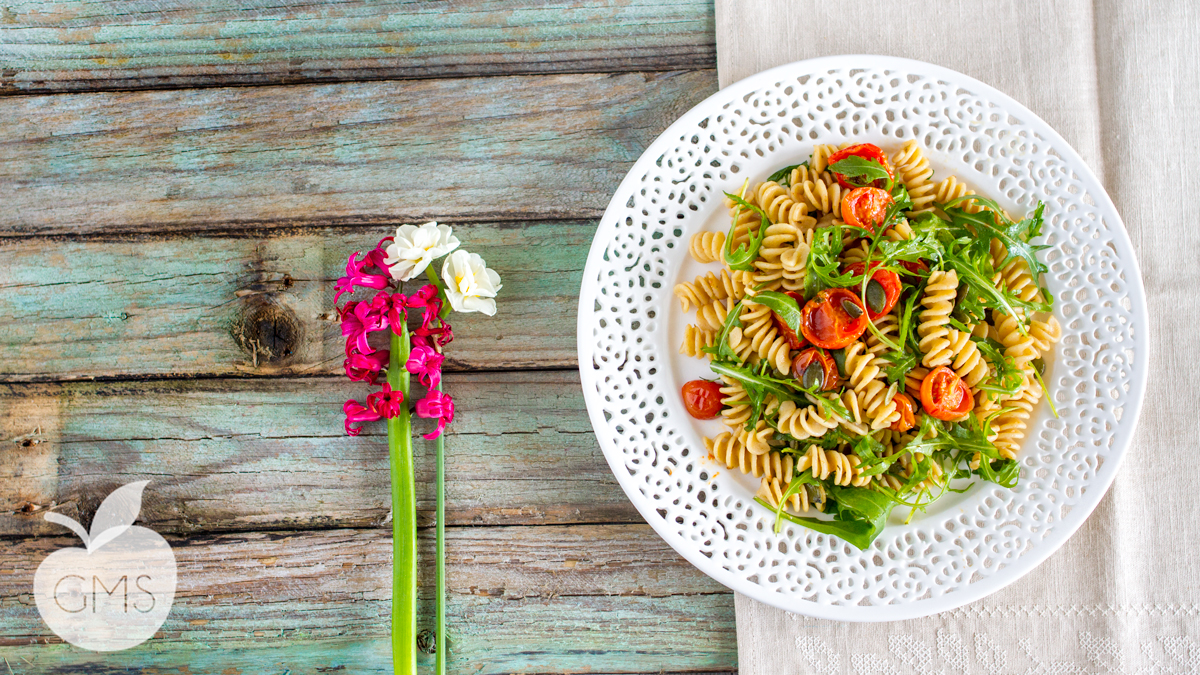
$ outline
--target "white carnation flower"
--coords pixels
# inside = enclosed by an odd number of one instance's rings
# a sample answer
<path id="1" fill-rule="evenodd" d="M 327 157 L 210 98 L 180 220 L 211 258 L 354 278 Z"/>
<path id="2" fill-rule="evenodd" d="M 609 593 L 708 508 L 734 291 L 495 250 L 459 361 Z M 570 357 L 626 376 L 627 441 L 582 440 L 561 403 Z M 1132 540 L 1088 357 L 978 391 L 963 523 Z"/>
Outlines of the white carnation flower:
<path id="1" fill-rule="evenodd" d="M 423 273 L 433 260 L 459 248 L 460 241 L 452 235 L 452 229 L 445 225 L 438 225 L 434 220 L 418 226 L 404 225 L 399 227 L 393 241 L 386 249 L 385 264 L 389 265 L 390 276 L 399 281 L 408 281 Z"/>
<path id="2" fill-rule="evenodd" d="M 481 312 L 490 317 L 496 313 L 496 303 L 493 298 L 502 287 L 500 276 L 493 270 L 487 267 L 481 256 L 461 250 L 457 250 L 445 259 L 441 276 L 445 288 L 445 292 L 453 309 L 459 312 Z"/>

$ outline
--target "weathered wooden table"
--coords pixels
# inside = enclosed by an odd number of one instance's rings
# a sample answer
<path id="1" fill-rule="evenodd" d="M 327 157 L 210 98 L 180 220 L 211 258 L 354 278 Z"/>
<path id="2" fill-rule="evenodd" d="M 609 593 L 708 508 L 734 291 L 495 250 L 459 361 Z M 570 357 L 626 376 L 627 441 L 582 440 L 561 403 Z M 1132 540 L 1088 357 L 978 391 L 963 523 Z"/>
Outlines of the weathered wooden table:
<path id="1" fill-rule="evenodd" d="M 349 255 L 405 222 L 446 221 L 504 277 L 498 316 L 457 321 L 448 386 L 460 406 L 447 446 L 451 671 L 458 673 L 635 673 L 729 671 L 737 668 L 732 595 L 679 558 L 645 524 L 618 488 L 590 431 L 575 367 L 575 306 L 584 260 L 598 218 L 624 172 L 668 122 L 716 89 L 711 2 L 598 1 L 526 4 L 510 0 L 463 2 L 6 1 L 0 1 L 0 466 L 0 652 L 7 672 L 281 673 L 389 672 L 390 536 L 386 444 L 379 424 L 357 439 L 342 435 L 341 402 L 362 392 L 341 376 L 342 340 L 333 313 L 333 284 Z M 64 644 L 41 621 L 31 599 L 33 573 L 45 554 L 78 541 L 42 518 L 49 509 L 89 522 L 100 499 L 116 486 L 150 478 L 140 522 L 168 536 L 179 562 L 179 588 L 172 614 L 154 640 L 127 651 L 99 655 Z M 419 510 L 427 527 L 433 510 L 431 448 L 418 445 Z"/>

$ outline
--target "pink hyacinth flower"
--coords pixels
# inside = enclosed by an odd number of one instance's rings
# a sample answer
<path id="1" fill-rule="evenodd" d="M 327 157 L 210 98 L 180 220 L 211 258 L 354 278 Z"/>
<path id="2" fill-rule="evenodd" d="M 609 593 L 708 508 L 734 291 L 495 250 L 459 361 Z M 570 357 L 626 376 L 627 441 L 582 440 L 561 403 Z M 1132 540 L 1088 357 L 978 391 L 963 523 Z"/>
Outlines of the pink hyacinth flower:
<path id="1" fill-rule="evenodd" d="M 441 380 L 441 367 L 445 357 L 435 350 L 427 337 L 417 335 L 413 337 L 414 344 L 405 368 L 412 374 L 416 375 L 423 386 L 432 389 L 437 387 Z"/>
<path id="2" fill-rule="evenodd" d="M 348 356 L 352 349 L 356 349 L 361 354 L 368 355 L 376 352 L 368 345 L 367 336 L 370 332 L 386 329 L 389 325 L 385 314 L 373 308 L 371 303 L 350 301 L 341 310 L 341 327 L 343 336 L 347 338 L 347 346 L 346 351 Z"/>
<path id="3" fill-rule="evenodd" d="M 414 331 L 414 335 L 424 337 L 435 337 L 439 346 L 444 346 L 452 340 L 453 336 L 450 325 L 443 320 L 440 315 L 443 304 L 437 293 L 437 288 L 431 284 L 423 287 L 414 295 L 409 297 L 408 307 L 423 309 L 422 325 Z"/>
<path id="4" fill-rule="evenodd" d="M 441 435 L 447 424 L 453 422 L 454 414 L 454 405 L 452 397 L 438 390 L 430 390 L 424 398 L 416 402 L 416 412 L 419 417 L 438 420 L 436 430 L 422 436 L 426 439 L 431 441 Z"/>
<path id="5" fill-rule="evenodd" d="M 380 391 L 370 394 L 367 398 L 368 405 L 373 409 L 382 417 L 388 419 L 396 417 L 400 410 L 404 400 L 403 392 L 396 390 L 392 390 L 390 384 L 385 381 Z"/>
<path id="6" fill-rule="evenodd" d="M 385 275 L 377 275 L 363 270 L 372 264 L 371 253 L 361 260 L 357 259 L 361 252 L 356 252 L 349 256 L 346 268 L 346 276 L 339 278 L 336 283 L 335 304 L 339 300 L 341 295 L 352 292 L 355 287 L 362 287 L 378 289 L 383 289 L 387 287 L 389 282 L 389 277 Z"/>
<path id="7" fill-rule="evenodd" d="M 376 267 L 383 272 L 385 276 L 390 276 L 389 272 L 390 266 L 384 261 L 387 256 L 386 247 L 394 241 L 394 237 L 388 236 L 379 241 L 376 248 L 367 254 L 367 259 L 370 264 Z"/>
<path id="8" fill-rule="evenodd" d="M 380 350 L 368 355 L 362 354 L 355 350 L 350 353 L 344 363 L 345 370 L 350 381 L 365 381 L 376 385 L 381 370 L 387 367 L 390 359 L 390 352 L 386 350 Z"/>
<path id="9" fill-rule="evenodd" d="M 374 421 L 381 419 L 381 415 L 377 412 L 355 400 L 349 400 L 344 403 L 343 409 L 345 414 L 345 430 L 348 435 L 353 436 L 357 436 L 361 431 L 361 423 L 365 422 Z M 352 427 L 352 423 L 360 423 L 359 428 Z"/>
<path id="10" fill-rule="evenodd" d="M 371 306 L 373 310 L 386 315 L 388 321 L 388 325 L 393 327 L 402 325 L 406 318 L 405 308 L 409 299 L 401 293 L 388 293 L 382 290 L 371 300 Z"/>
<path id="11" fill-rule="evenodd" d="M 431 284 L 426 284 L 417 291 L 418 292 L 409 298 L 409 307 L 414 308 L 422 308 L 438 297 L 437 287 Z"/>

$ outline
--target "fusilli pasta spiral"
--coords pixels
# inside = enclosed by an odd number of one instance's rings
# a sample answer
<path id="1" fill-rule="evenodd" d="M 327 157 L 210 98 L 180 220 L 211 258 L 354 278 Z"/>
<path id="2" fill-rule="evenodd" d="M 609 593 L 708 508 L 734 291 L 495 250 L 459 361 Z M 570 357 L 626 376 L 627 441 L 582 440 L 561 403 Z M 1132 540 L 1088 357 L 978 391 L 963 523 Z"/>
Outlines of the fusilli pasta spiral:
<path id="1" fill-rule="evenodd" d="M 946 271 L 937 270 L 930 273 L 921 302 L 922 306 L 926 308 L 919 315 L 918 333 L 920 337 L 919 348 L 924 355 L 921 365 L 930 368 L 948 364 L 953 354 L 950 348 L 948 325 L 956 296 L 958 284 L 957 274 L 954 270 Z"/>
<path id="2" fill-rule="evenodd" d="M 893 155 L 892 161 L 895 166 L 896 178 L 905 185 L 913 204 L 912 211 L 917 212 L 922 212 L 930 208 L 934 199 L 936 187 L 931 181 L 934 171 L 915 140 L 909 139 L 902 148 Z"/>
<path id="3" fill-rule="evenodd" d="M 949 348 L 952 354 L 952 361 L 948 364 L 968 386 L 973 388 L 989 375 L 988 365 L 982 356 L 975 342 L 971 340 L 971 333 L 967 333 L 954 329 L 948 330 Z"/>
<path id="4" fill-rule="evenodd" d="M 819 511 L 824 511 L 825 491 L 823 486 L 817 486 L 806 486 L 793 493 L 785 505 L 798 512 L 808 512 L 812 507 Z M 773 507 L 777 507 L 785 494 L 786 486 L 779 478 L 764 476 L 755 495 L 769 503 Z M 810 487 L 817 493 L 818 499 L 810 501 L 809 492 Z"/>
<path id="5" fill-rule="evenodd" d="M 936 184 L 933 199 L 937 204 L 944 204 L 954 199 L 969 195 L 974 195 L 975 192 L 962 183 L 954 176 L 949 176 Z M 983 208 L 974 200 L 967 200 L 955 206 L 969 213 L 979 213 Z"/>
<path id="6" fill-rule="evenodd" d="M 694 260 L 700 263 L 720 262 L 724 260 L 724 248 L 726 237 L 725 232 L 699 232 L 692 236 L 690 240 L 689 251 Z"/>
<path id="7" fill-rule="evenodd" d="M 679 353 L 686 356 L 694 357 L 707 356 L 711 361 L 711 355 L 701 351 L 706 347 L 712 347 L 715 343 L 715 333 L 703 329 L 695 325 L 690 324 L 685 327 L 684 339 L 679 349 Z"/>
<path id="8" fill-rule="evenodd" d="M 822 436 L 831 429 L 838 426 L 839 420 L 830 413 L 827 418 L 816 406 L 797 407 L 793 401 L 785 401 L 780 404 L 778 411 L 779 419 L 777 428 L 782 432 L 791 436 L 797 440 L 802 440 Z"/>
<path id="9" fill-rule="evenodd" d="M 768 307 L 746 300 L 740 319 L 744 326 L 743 335 L 750 340 L 753 352 L 761 359 L 767 361 L 781 376 L 791 372 L 791 351 L 787 341 L 779 332 L 775 326 L 772 312 Z"/>

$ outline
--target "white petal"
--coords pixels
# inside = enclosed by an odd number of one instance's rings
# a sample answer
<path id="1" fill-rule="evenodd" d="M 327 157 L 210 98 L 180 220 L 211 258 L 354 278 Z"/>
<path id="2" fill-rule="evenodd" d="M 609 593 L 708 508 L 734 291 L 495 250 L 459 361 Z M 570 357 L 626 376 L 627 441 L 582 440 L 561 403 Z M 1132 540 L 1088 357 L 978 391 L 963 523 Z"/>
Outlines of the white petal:
<path id="1" fill-rule="evenodd" d="M 496 303 L 494 299 L 488 298 L 470 297 L 464 299 L 464 312 L 480 312 L 488 316 L 493 316 L 496 312 Z"/>

